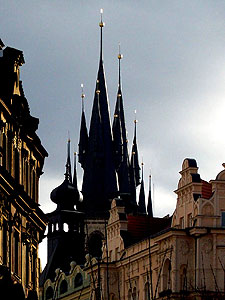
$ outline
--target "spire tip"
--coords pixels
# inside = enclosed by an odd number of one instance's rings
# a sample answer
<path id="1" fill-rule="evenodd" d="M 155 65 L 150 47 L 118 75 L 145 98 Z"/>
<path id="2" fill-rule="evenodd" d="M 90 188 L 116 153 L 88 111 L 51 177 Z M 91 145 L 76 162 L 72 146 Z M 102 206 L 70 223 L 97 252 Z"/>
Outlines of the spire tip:
<path id="1" fill-rule="evenodd" d="M 100 9 L 101 19 L 99 25 L 102 29 L 105 25 L 105 24 L 102 20 L 103 13 L 103 9 L 102 8 Z"/>

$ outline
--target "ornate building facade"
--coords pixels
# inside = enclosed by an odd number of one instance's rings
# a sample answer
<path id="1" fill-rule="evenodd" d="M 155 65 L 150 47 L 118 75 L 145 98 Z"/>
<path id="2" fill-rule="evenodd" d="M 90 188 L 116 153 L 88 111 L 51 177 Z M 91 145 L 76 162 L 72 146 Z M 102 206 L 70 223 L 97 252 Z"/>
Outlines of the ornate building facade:
<path id="1" fill-rule="evenodd" d="M 20 67 L 25 63 L 22 51 L 9 47 L 5 47 L 0 39 L 0 73 L 1 77 L 0 94 L 0 277 L 1 295 L 7 295 L 6 299 L 37 299 L 37 295 L 39 287 L 39 279 L 40 267 L 38 255 L 38 245 L 43 237 L 46 225 L 46 217 L 39 207 L 38 201 L 39 179 L 41 175 L 45 157 L 47 156 L 47 152 L 43 147 L 39 138 L 36 133 L 38 126 L 39 120 L 31 116 L 28 103 L 25 97 L 20 76 Z"/>
<path id="2" fill-rule="evenodd" d="M 217 175 L 216 179 L 209 182 L 203 181 L 198 173 L 197 162 L 193 159 L 185 159 L 182 166 L 181 175 L 176 192 L 177 196 L 177 204 L 172 219 L 168 217 L 161 219 L 150 217 L 126 214 L 124 202 L 121 198 L 112 200 L 109 220 L 107 227 L 107 238 L 103 246 L 103 254 L 101 259 L 86 255 L 86 263 L 82 266 L 78 266 L 72 261 L 69 274 L 58 269 L 53 280 L 47 279 L 41 291 L 41 299 L 112 299 L 125 300 L 174 299 L 225 299 L 225 217 L 225 169 Z M 62 290 L 62 284 L 68 287 Z M 80 277 L 79 285 L 76 283 Z M 143 229 L 148 229 L 145 233 Z M 60 273 L 60 277 L 56 276 Z"/>

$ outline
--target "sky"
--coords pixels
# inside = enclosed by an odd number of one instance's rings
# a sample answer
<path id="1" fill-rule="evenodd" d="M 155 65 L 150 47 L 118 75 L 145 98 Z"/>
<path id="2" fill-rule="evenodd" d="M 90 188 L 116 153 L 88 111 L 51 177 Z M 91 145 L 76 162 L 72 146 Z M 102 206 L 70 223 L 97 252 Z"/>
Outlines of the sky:
<path id="1" fill-rule="evenodd" d="M 163 0 L 159 1 L 147 0 L 107 0 L 103 1 L 61 0 L 0 0 L 0 36 L 6 46 L 10 46 L 23 51 L 26 63 L 21 68 L 21 77 L 26 97 L 29 103 L 31 114 L 40 119 L 38 134 L 49 155 L 45 160 L 44 171 L 40 181 L 40 203 L 44 213 L 55 210 L 55 204 L 50 201 L 50 191 L 63 182 L 66 159 L 66 145 L 69 134 L 73 151 L 77 151 L 81 113 L 81 83 L 84 83 L 86 119 L 89 124 L 99 60 L 99 47 L 100 33 L 98 24 L 100 20 L 100 8 L 104 9 L 103 20 L 106 24 L 103 33 L 103 53 L 110 106 L 112 115 L 114 111 L 118 84 L 118 46 L 120 42 L 123 56 L 121 63 L 122 89 L 130 149 L 133 137 L 135 112 L 138 120 L 137 135 L 140 162 L 143 158 L 146 194 L 148 190 L 148 176 L 151 171 L 153 184 L 152 188 L 154 215 L 161 217 L 173 213 L 176 205 L 176 195 L 173 191 L 177 188 L 182 163 L 185 158 L 196 158 L 201 178 L 207 180 L 214 179 L 225 161 L 225 141 L 224 137 L 225 119 L 225 0 Z M 46 262 L 46 241 L 39 247 L 43 267 Z M 81 190 L 82 170 L 78 164 L 78 182 Z"/>

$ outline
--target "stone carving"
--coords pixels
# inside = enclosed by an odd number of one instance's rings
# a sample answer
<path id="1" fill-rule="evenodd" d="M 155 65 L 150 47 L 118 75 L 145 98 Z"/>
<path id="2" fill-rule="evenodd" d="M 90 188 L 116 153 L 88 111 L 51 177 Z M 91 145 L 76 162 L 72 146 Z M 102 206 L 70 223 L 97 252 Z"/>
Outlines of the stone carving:
<path id="1" fill-rule="evenodd" d="M 204 240 L 202 247 L 202 251 L 206 254 L 208 254 L 212 251 L 213 247 L 213 244 L 211 239 L 208 239 Z"/>
<path id="2" fill-rule="evenodd" d="M 180 245 L 179 252 L 183 255 L 187 255 L 190 251 L 190 246 L 188 242 L 184 240 L 183 239 L 180 243 Z"/>

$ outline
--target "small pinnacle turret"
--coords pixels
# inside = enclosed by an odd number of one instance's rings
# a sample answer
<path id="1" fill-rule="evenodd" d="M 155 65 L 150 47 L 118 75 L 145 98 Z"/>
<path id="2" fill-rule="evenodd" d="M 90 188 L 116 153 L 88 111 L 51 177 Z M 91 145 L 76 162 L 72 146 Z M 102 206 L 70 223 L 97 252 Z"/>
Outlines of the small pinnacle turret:
<path id="1" fill-rule="evenodd" d="M 148 216 L 153 217 L 152 201 L 151 190 L 151 175 L 149 175 L 149 188 L 148 201 L 147 210 Z"/>
<path id="2" fill-rule="evenodd" d="M 66 166 L 65 179 L 62 184 L 54 189 L 51 193 L 50 197 L 53 202 L 57 204 L 57 210 L 69 210 L 73 211 L 74 209 L 74 205 L 75 205 L 79 202 L 80 196 L 79 198 L 79 193 L 77 188 L 76 186 L 76 189 L 72 183 L 71 164 L 70 159 L 70 140 L 68 140 L 67 147 L 67 161 Z"/>
<path id="3" fill-rule="evenodd" d="M 142 174 L 141 181 L 140 192 L 139 196 L 138 211 L 141 214 L 145 214 L 146 216 L 146 211 L 145 196 L 144 183 L 143 168 L 144 164 L 142 161 Z"/>
<path id="4" fill-rule="evenodd" d="M 83 84 L 81 84 L 82 91 L 81 95 L 82 107 L 81 124 L 80 129 L 80 135 L 78 148 L 79 148 L 78 160 L 84 170 L 85 167 L 86 159 L 87 158 L 88 144 L 88 133 L 86 123 L 86 121 L 84 109 L 84 100 L 85 96 L 83 88 Z"/>
<path id="5" fill-rule="evenodd" d="M 135 117 L 134 124 L 134 135 L 132 147 L 131 158 L 131 164 L 134 174 L 135 184 L 136 188 L 140 183 L 140 169 L 138 155 L 137 138 L 137 122 L 138 122 L 136 118 Z M 136 110 L 135 113 L 136 115 Z"/>
<path id="6" fill-rule="evenodd" d="M 66 170 L 65 177 L 71 184 L 72 182 L 72 177 L 71 166 L 70 151 L 70 139 L 68 139 L 67 148 L 67 155 Z"/>

